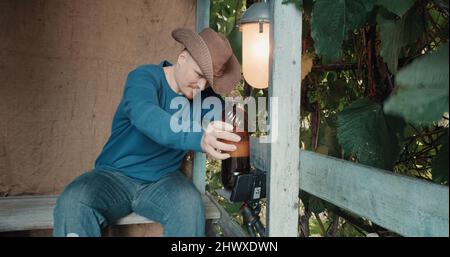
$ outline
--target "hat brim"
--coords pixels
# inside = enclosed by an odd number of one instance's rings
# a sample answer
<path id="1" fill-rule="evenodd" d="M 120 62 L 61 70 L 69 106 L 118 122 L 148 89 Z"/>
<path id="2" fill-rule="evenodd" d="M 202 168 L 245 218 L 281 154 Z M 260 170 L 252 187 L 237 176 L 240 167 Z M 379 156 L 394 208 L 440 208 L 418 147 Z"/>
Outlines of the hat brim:
<path id="1" fill-rule="evenodd" d="M 217 93 L 218 94 L 227 94 L 231 92 L 241 80 L 241 72 L 240 65 L 237 59 L 234 54 L 233 54 L 225 65 L 223 75 L 220 77 L 214 77 L 214 82 L 213 91 Z"/>

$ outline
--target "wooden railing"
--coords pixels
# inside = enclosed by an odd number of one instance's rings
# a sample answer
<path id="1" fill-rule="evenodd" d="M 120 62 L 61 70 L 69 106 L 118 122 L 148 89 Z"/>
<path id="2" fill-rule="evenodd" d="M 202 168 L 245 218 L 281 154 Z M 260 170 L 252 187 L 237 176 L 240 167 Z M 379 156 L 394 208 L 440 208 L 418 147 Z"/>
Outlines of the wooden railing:
<path id="1" fill-rule="evenodd" d="M 300 189 L 342 208 L 369 219 L 379 225 L 404 236 L 449 236 L 449 188 L 445 186 L 371 167 L 307 151 L 300 151 L 299 177 Z M 254 167 L 262 170 L 269 171 L 270 163 L 270 144 L 260 142 L 259 138 L 252 137 L 250 142 L 251 148 L 251 162 Z"/>

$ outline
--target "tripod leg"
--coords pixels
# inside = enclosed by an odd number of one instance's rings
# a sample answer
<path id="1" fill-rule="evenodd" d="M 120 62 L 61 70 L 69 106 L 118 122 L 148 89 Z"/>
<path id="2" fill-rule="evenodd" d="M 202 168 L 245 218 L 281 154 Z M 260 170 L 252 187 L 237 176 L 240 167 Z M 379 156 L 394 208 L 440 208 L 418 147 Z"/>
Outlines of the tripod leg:
<path id="1" fill-rule="evenodd" d="M 246 223 L 246 225 L 247 231 L 250 237 L 256 237 L 255 229 L 254 228 L 252 224 L 250 223 Z"/>
<path id="2" fill-rule="evenodd" d="M 263 225 L 259 219 L 257 219 L 254 223 L 254 225 L 256 229 L 256 230 L 260 236 L 260 237 L 264 237 L 266 236 L 265 231 L 265 229 Z"/>
<path id="3" fill-rule="evenodd" d="M 265 229 L 263 225 L 259 219 L 259 215 L 257 213 L 256 214 L 254 209 L 247 204 L 243 204 L 241 208 L 242 213 L 244 220 L 245 223 L 247 227 L 247 231 L 248 231 L 250 236 L 255 237 L 256 235 L 255 231 L 256 232 L 261 236 L 259 237 L 265 237 Z"/>
<path id="4" fill-rule="evenodd" d="M 248 205 L 244 203 L 241 207 L 241 211 L 243 216 L 243 222 L 245 223 L 247 230 L 248 233 L 250 237 L 255 237 L 256 235 L 255 230 L 253 226 L 253 221 L 254 219 L 251 210 L 248 206 Z"/>

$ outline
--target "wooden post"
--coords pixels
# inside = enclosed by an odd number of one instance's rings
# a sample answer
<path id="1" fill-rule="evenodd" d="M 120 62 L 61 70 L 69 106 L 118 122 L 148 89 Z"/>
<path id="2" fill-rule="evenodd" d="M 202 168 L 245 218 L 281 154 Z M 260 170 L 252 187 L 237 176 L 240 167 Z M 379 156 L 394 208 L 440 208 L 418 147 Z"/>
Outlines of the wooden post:
<path id="1" fill-rule="evenodd" d="M 299 193 L 299 155 L 300 151 L 299 144 L 300 121 L 301 52 L 302 14 L 296 8 L 294 4 L 282 4 L 282 1 L 272 0 L 270 4 L 271 26 L 271 53 L 269 94 L 271 98 L 270 113 L 270 139 L 271 143 L 270 160 L 270 169 L 268 175 L 268 185 L 267 230 L 268 236 L 289 236 L 298 237 Z"/>
<path id="2" fill-rule="evenodd" d="M 194 156 L 193 165 L 193 182 L 196 187 L 201 193 L 205 194 L 205 188 L 206 184 L 205 180 L 206 174 L 206 158 L 205 154 L 200 152 L 196 152 Z M 203 29 L 209 27 L 210 9 L 210 0 L 197 0 L 196 7 L 196 31 L 199 32 Z"/>

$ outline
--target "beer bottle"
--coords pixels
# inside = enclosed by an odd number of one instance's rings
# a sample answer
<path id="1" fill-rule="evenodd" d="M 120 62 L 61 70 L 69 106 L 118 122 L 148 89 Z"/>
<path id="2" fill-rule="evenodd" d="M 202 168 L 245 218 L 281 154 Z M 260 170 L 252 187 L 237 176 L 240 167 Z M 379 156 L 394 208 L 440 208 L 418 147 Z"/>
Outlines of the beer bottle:
<path id="1" fill-rule="evenodd" d="M 248 118 L 247 113 L 244 108 L 236 105 L 238 104 L 233 104 L 231 108 L 226 108 L 222 115 L 223 121 L 233 125 L 233 132 L 241 137 L 240 142 L 234 142 L 223 140 L 226 144 L 232 144 L 236 146 L 236 151 L 226 152 L 230 154 L 230 158 L 221 161 L 221 178 L 223 185 L 226 189 L 232 189 L 237 175 L 251 172 L 250 171 L 249 147 Z"/>

